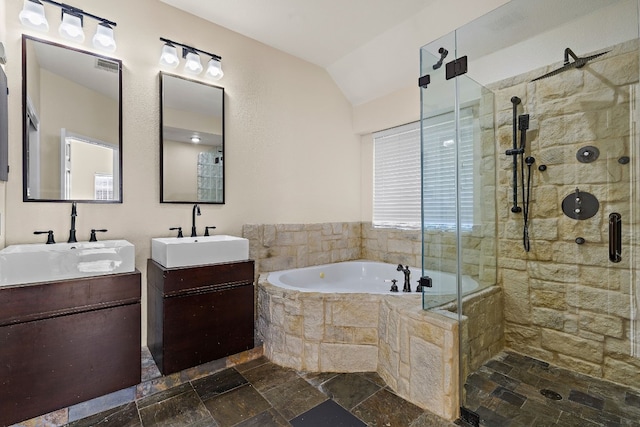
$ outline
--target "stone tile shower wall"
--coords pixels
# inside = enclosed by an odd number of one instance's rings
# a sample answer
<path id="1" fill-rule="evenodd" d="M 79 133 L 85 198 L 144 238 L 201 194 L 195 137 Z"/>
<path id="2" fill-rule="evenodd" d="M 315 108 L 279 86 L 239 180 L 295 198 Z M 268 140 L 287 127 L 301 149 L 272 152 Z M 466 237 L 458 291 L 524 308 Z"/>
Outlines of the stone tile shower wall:
<path id="1" fill-rule="evenodd" d="M 640 359 L 631 357 L 634 284 L 629 269 L 637 264 L 629 257 L 639 249 L 630 247 L 630 229 L 639 225 L 632 220 L 630 174 L 634 163 L 638 164 L 631 144 L 638 145 L 633 129 L 635 113 L 632 109 L 638 82 L 638 43 L 634 41 L 619 46 L 582 69 L 572 69 L 557 76 L 530 83 L 532 79 L 552 69 L 538 70 L 496 85 L 496 126 L 498 130 L 499 190 L 497 197 L 499 242 L 498 249 L 499 283 L 504 289 L 506 343 L 508 347 L 546 361 L 590 375 L 637 387 L 640 382 Z M 511 176 L 512 159 L 501 153 L 512 146 L 511 96 L 521 97 L 524 113 L 531 114 L 531 127 L 527 134 L 531 155 L 535 157 L 530 215 L 531 251 L 526 253 L 522 243 L 523 215 L 510 213 L 512 193 Z M 561 203 L 566 196 L 575 192 L 577 187 L 596 196 L 600 203 L 599 212 L 589 220 L 575 220 L 563 214 Z M 618 265 L 608 260 L 608 214 L 619 211 L 623 218 L 623 259 Z M 584 146 L 594 146 L 600 149 L 600 157 L 592 163 L 580 163 L 575 154 Z M 625 165 L 618 162 L 621 156 L 631 156 L 631 163 Z M 579 246 L 574 240 L 583 237 L 587 242 Z M 548 166 L 544 173 L 536 168 L 543 163 Z"/>

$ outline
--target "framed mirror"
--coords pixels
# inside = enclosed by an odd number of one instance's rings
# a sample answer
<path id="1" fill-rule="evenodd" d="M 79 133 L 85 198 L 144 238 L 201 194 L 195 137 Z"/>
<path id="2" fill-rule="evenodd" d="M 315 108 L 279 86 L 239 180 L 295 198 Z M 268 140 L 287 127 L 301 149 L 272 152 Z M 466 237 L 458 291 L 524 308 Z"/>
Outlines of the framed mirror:
<path id="1" fill-rule="evenodd" d="M 23 35 L 22 40 L 23 92 L 23 201 L 71 201 L 113 203 L 122 203 L 122 61 Z"/>
<path id="2" fill-rule="evenodd" d="M 199 203 L 224 204 L 225 199 L 224 166 L 224 88 L 160 72 L 160 203 Z"/>

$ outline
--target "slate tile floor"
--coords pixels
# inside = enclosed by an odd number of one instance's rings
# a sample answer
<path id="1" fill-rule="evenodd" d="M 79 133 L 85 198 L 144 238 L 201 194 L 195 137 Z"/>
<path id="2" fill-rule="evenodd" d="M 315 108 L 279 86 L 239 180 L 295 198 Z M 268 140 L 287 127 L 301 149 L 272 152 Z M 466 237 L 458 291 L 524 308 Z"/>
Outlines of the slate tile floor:
<path id="1" fill-rule="evenodd" d="M 593 378 L 550 365 L 535 359 L 512 352 L 503 352 L 491 360 L 467 378 L 465 406 L 480 415 L 481 420 L 480 425 L 490 427 L 532 426 L 539 427 L 546 426 L 579 427 L 604 426 L 640 426 L 640 390 L 633 389 Z M 547 397 L 540 390 L 548 390 Z"/>
<path id="2" fill-rule="evenodd" d="M 280 367 L 261 357 L 229 368 L 219 361 L 204 365 L 168 377 L 161 377 L 147 350 L 143 352 L 143 383 L 135 390 L 124 390 L 115 394 L 124 404 L 85 418 L 94 405 L 90 402 L 70 408 L 68 418 L 76 421 L 59 423 L 54 420 L 58 414 L 52 413 L 53 418 L 35 419 L 18 426 L 121 427 L 182 427 L 272 427 L 288 426 L 299 427 L 439 427 L 455 425 L 417 407 L 394 394 L 375 373 L 336 374 L 332 373 L 307 374 Z M 640 426 L 640 391 L 582 375 L 512 352 L 502 352 L 467 378 L 465 406 L 479 414 L 481 427 L 555 426 L 569 427 L 616 426 Z M 136 400 L 128 395 L 135 392 Z M 545 397 L 540 390 L 548 390 Z"/>
<path id="3" fill-rule="evenodd" d="M 280 367 L 261 357 L 255 360 L 229 368 L 201 378 L 189 381 L 100 413 L 69 423 L 69 427 L 149 427 L 164 426 L 179 427 L 183 426 L 194 427 L 278 427 L 282 426 L 305 427 L 357 427 L 361 426 L 428 427 L 455 426 L 402 399 L 389 390 L 376 373 L 337 374 L 333 373 L 307 374 Z"/>

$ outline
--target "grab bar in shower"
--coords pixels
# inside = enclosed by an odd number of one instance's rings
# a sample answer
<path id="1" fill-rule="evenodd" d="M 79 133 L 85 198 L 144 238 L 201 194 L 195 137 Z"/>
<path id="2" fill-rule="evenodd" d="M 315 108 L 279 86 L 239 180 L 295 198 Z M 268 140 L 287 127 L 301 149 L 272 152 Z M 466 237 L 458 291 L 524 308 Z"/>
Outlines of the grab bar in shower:
<path id="1" fill-rule="evenodd" d="M 622 224 L 621 215 L 618 213 L 611 213 L 609 216 L 609 258 L 611 262 L 617 263 L 621 261 L 622 243 L 622 232 L 621 228 Z"/>

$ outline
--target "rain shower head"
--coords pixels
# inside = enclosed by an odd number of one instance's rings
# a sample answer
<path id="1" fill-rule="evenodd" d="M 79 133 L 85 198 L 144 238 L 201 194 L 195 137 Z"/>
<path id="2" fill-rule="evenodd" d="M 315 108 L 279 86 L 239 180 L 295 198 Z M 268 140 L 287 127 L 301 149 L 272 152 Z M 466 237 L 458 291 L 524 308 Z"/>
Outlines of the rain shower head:
<path id="1" fill-rule="evenodd" d="M 570 48 L 566 48 L 564 54 L 564 65 L 557 69 L 536 78 L 532 80 L 532 82 L 556 75 L 561 73 L 567 70 L 575 68 L 580 68 L 584 67 L 587 63 L 589 61 L 599 57 L 609 52 L 607 51 L 592 55 L 584 57 L 578 57 Z M 570 62 L 569 57 L 573 58 L 574 62 Z"/>

